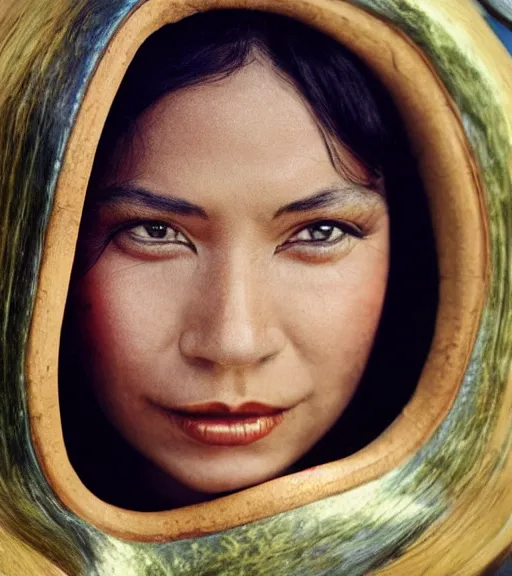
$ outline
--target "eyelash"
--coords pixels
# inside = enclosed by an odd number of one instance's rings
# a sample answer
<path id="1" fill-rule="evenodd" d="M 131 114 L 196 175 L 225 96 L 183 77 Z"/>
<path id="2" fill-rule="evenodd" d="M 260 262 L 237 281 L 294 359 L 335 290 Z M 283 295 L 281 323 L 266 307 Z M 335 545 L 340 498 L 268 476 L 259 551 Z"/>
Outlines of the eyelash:
<path id="1" fill-rule="evenodd" d="M 340 243 L 349 236 L 361 239 L 364 235 L 363 231 L 355 225 L 344 221 L 324 219 L 312 222 L 302 226 L 295 231 L 287 241 L 279 245 L 276 249 L 276 253 L 295 246 L 313 247 L 327 249 Z M 113 237 L 121 233 L 127 233 L 136 243 L 156 246 L 172 244 L 183 245 L 191 249 L 196 253 L 198 252 L 193 244 L 178 228 L 160 221 L 140 221 L 128 223 L 114 232 Z M 323 227 L 326 234 L 329 227 L 332 233 L 338 228 L 339 234 L 334 240 L 318 238 L 293 240 L 293 238 L 305 232 L 309 232 L 312 237 L 314 236 L 314 230 L 318 231 Z M 166 236 L 170 230 L 175 234 L 177 239 L 181 236 L 184 240 L 168 240 L 157 238 L 151 238 L 148 229 L 152 227 L 159 232 L 164 231 Z M 138 237 L 133 233 L 137 228 L 143 228 L 149 236 L 145 239 Z"/>
<path id="2" fill-rule="evenodd" d="M 132 238 L 138 242 L 153 244 L 166 244 L 170 243 L 175 244 L 181 244 L 192 247 L 193 245 L 183 233 L 178 228 L 159 221 L 144 221 L 125 226 L 122 231 L 128 233 Z M 170 241 L 158 238 L 150 238 L 150 232 L 147 231 L 149 227 L 158 228 L 160 232 L 163 228 L 166 234 L 170 231 L 174 232 L 177 237 L 182 236 L 184 240 L 178 240 Z M 133 231 L 138 228 L 144 228 L 148 234 L 148 238 L 144 240 L 137 238 Z"/>
<path id="3" fill-rule="evenodd" d="M 353 224 L 350 224 L 344 221 L 332 220 L 320 220 L 304 225 L 295 231 L 291 238 L 277 248 L 276 252 L 295 246 L 299 245 L 307 247 L 318 247 L 327 249 L 341 242 L 348 237 L 353 237 L 361 239 L 364 235 L 362 230 Z M 308 240 L 303 239 L 294 240 L 292 238 L 308 231 L 313 238 L 315 230 L 319 231 L 322 227 L 325 229 L 331 229 L 331 231 L 338 229 L 339 234 L 334 240 L 321 238 Z"/>

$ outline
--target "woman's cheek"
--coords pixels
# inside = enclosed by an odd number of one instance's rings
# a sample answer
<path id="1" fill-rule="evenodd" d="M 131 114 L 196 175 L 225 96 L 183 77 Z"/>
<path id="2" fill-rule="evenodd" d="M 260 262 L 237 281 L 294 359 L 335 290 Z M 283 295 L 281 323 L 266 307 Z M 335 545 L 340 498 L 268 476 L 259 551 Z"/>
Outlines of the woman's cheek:
<path id="1" fill-rule="evenodd" d="M 346 370 L 351 365 L 364 365 L 370 351 L 379 321 L 385 295 L 389 265 L 387 245 L 387 227 L 377 237 L 364 240 L 345 257 L 331 264 L 307 267 L 296 267 L 293 272 L 283 273 L 283 277 L 288 276 L 286 298 L 282 297 L 282 313 L 285 317 L 289 337 L 305 358 L 315 365 L 327 363 L 335 371 Z"/>
<path id="2" fill-rule="evenodd" d="M 187 289 L 186 274 L 165 262 L 133 262 L 106 254 L 88 273 L 81 281 L 78 289 L 79 307 L 83 312 L 80 324 L 86 353 L 90 354 L 92 362 L 103 376 L 113 379 L 137 369 L 144 370 L 152 367 L 162 353 L 170 347 L 176 338 L 180 313 L 180 302 Z"/>

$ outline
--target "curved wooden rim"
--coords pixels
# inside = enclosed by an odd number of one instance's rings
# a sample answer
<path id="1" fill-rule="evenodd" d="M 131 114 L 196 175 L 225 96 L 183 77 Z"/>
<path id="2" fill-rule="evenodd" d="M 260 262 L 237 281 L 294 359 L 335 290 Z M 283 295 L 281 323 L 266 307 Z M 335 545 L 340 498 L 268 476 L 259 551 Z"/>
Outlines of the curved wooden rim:
<path id="1" fill-rule="evenodd" d="M 62 502 L 84 520 L 103 531 L 125 539 L 167 541 L 216 532 L 283 512 L 340 492 L 382 476 L 410 456 L 427 441 L 448 412 L 462 379 L 474 343 L 486 291 L 488 257 L 485 221 L 478 178 L 455 107 L 420 51 L 401 33 L 352 5 L 333 0 L 252 0 L 200 0 L 192 8 L 183 0 L 147 0 L 120 28 L 99 65 L 85 97 L 71 137 L 57 187 L 54 208 L 47 235 L 31 331 L 27 365 L 29 410 L 33 440 L 45 475 Z M 395 422 L 373 443 L 349 458 L 278 479 L 211 502 L 168 512 L 144 513 L 123 510 L 104 503 L 85 488 L 68 461 L 61 430 L 58 396 L 58 357 L 60 332 L 81 212 L 94 153 L 111 101 L 129 63 L 140 44 L 158 28 L 198 10 L 224 7 L 257 8 L 279 12 L 313 24 L 359 54 L 376 72 L 400 105 L 428 194 L 436 240 L 440 275 L 440 301 L 434 340 L 415 395 Z"/>

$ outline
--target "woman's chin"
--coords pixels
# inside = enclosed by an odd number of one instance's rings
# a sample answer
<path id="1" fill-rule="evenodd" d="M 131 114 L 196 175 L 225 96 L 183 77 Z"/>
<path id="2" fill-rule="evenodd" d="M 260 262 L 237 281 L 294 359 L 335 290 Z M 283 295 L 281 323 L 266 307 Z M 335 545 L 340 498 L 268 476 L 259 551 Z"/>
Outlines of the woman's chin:
<path id="1" fill-rule="evenodd" d="M 274 471 L 265 473 L 261 471 L 237 470 L 232 473 L 212 474 L 208 472 L 205 474 L 197 474 L 188 475 L 183 479 L 182 483 L 190 489 L 199 492 L 212 495 L 218 494 L 219 495 L 245 489 L 265 482 L 279 476 L 279 472 Z"/>
<path id="2" fill-rule="evenodd" d="M 280 466 L 275 463 L 268 463 L 262 462 L 257 459 L 251 459 L 253 462 L 209 462 L 199 461 L 195 463 L 189 462 L 187 468 L 173 468 L 166 466 L 163 470 L 167 476 L 167 481 L 161 479 L 159 483 L 161 491 L 166 484 L 169 493 L 176 493 L 176 483 L 181 486 L 181 491 L 209 495 L 205 500 L 209 500 L 216 495 L 220 496 L 260 484 L 275 478 L 285 473 L 288 468 L 287 464 Z"/>

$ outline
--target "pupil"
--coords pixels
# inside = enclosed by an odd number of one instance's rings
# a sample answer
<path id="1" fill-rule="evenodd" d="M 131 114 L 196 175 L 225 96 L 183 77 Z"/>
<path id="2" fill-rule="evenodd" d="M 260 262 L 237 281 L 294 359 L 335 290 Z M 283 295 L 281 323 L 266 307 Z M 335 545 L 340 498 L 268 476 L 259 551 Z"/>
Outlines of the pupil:
<path id="1" fill-rule="evenodd" d="M 164 238 L 166 236 L 167 228 L 168 227 L 163 224 L 152 224 L 145 227 L 147 232 L 149 236 L 153 238 L 160 239 Z"/>
<path id="2" fill-rule="evenodd" d="M 327 240 L 331 236 L 333 227 L 330 225 L 320 225 L 311 229 L 312 236 L 314 240 Z"/>

